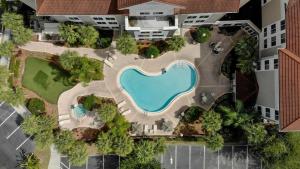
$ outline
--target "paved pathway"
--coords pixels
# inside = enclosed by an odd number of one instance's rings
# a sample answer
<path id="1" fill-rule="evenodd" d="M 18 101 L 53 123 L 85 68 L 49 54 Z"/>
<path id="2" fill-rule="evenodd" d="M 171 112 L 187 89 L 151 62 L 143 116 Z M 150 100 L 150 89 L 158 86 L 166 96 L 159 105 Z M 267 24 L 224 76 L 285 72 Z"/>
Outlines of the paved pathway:
<path id="1" fill-rule="evenodd" d="M 77 51 L 81 56 L 86 55 L 89 57 L 100 60 L 102 60 L 107 56 L 106 51 L 111 51 L 109 52 L 114 53 L 114 51 L 112 48 L 112 47 L 105 49 L 97 49 L 78 47 L 80 48 L 68 48 L 66 47 L 53 45 L 52 43 L 42 42 L 34 42 L 32 41 L 23 46 L 21 46 L 21 48 L 26 50 L 39 52 L 43 52 L 55 55 L 59 55 L 63 53 L 64 51 L 69 50 L 73 51 Z"/>

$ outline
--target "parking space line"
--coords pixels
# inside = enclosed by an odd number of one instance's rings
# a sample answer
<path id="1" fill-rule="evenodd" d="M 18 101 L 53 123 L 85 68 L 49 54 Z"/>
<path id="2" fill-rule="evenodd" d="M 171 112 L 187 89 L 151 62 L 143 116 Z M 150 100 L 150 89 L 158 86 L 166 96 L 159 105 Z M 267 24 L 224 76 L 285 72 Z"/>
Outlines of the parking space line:
<path id="1" fill-rule="evenodd" d="M 14 109 L 13 113 L 10 114 L 0 125 L 0 127 L 13 115 L 16 111 Z"/>
<path id="2" fill-rule="evenodd" d="M 177 169 L 177 144 L 175 147 L 175 166 L 174 164 L 175 169 Z"/>
<path id="3" fill-rule="evenodd" d="M 249 162 L 248 151 L 248 144 L 247 146 L 247 150 L 246 163 L 246 169 L 248 169 Z"/>
<path id="4" fill-rule="evenodd" d="M 88 169 L 88 164 L 89 156 L 86 161 L 86 169 Z"/>
<path id="5" fill-rule="evenodd" d="M 189 169 L 191 169 L 191 145 L 189 145 Z"/>
<path id="6" fill-rule="evenodd" d="M 219 158 L 220 158 L 219 149 L 218 151 L 218 158 L 217 156 L 218 164 L 218 169 L 219 169 L 220 164 L 218 163 L 220 163 Z"/>
<path id="7" fill-rule="evenodd" d="M 70 169 L 70 167 L 66 166 L 64 163 L 60 162 L 60 164 L 61 164 L 68 169 Z"/>
<path id="8" fill-rule="evenodd" d="M 21 143 L 16 149 L 17 150 L 29 140 L 32 136 L 33 135 L 30 136 Z"/>
<path id="9" fill-rule="evenodd" d="M 232 169 L 233 169 L 233 165 L 234 155 L 234 146 L 232 146 Z"/>
<path id="10" fill-rule="evenodd" d="M 6 137 L 6 139 L 9 139 L 20 127 L 19 125 L 15 130 Z"/>
<path id="11" fill-rule="evenodd" d="M 0 108 L 4 103 L 4 102 L 3 100 L 0 104 Z"/>
<path id="12" fill-rule="evenodd" d="M 104 155 L 102 155 L 103 167 L 103 169 L 104 169 L 105 165 L 104 164 Z"/>
<path id="13" fill-rule="evenodd" d="M 204 146 L 203 149 L 203 169 L 205 169 L 205 152 L 206 146 Z"/>

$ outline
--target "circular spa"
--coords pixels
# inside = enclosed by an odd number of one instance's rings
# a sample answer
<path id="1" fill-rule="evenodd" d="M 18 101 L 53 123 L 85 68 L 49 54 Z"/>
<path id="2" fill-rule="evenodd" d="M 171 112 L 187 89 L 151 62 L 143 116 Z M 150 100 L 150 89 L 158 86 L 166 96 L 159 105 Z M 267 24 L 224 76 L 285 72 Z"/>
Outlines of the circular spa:
<path id="1" fill-rule="evenodd" d="M 143 71 L 139 68 L 135 67 L 129 67 L 123 70 L 119 77 L 119 81 L 120 85 L 135 104 L 141 111 L 145 112 L 156 113 L 161 112 L 167 108 L 174 100 L 183 95 L 190 92 L 195 88 L 197 81 L 197 71 L 194 66 L 190 63 L 185 61 L 175 61 L 166 68 L 161 70 L 161 72 L 155 74 L 149 73 Z"/>

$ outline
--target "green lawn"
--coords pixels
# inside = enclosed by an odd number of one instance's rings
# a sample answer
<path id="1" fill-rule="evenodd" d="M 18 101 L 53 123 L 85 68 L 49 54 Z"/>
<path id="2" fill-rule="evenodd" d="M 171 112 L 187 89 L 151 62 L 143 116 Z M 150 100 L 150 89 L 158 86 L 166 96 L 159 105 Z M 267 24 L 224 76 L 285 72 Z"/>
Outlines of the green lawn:
<path id="1" fill-rule="evenodd" d="M 33 91 L 46 100 L 51 103 L 56 104 L 59 96 L 61 93 L 69 89 L 74 85 L 72 85 L 67 81 L 68 77 L 67 73 L 64 72 L 57 68 L 56 66 L 45 60 L 40 59 L 33 57 L 28 57 L 26 61 L 25 70 L 22 81 L 24 87 L 28 89 Z"/>

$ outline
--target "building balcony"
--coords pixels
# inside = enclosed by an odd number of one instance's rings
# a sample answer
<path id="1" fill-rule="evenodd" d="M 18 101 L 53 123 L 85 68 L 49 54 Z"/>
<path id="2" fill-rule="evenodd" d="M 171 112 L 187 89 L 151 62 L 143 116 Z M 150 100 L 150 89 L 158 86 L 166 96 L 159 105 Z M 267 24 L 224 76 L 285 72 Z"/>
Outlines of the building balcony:
<path id="1" fill-rule="evenodd" d="M 178 29 L 178 16 L 130 16 L 126 16 L 125 19 L 125 29 L 128 30 L 134 30 L 132 31 L 139 30 L 157 31 L 160 30 L 174 30 Z"/>

